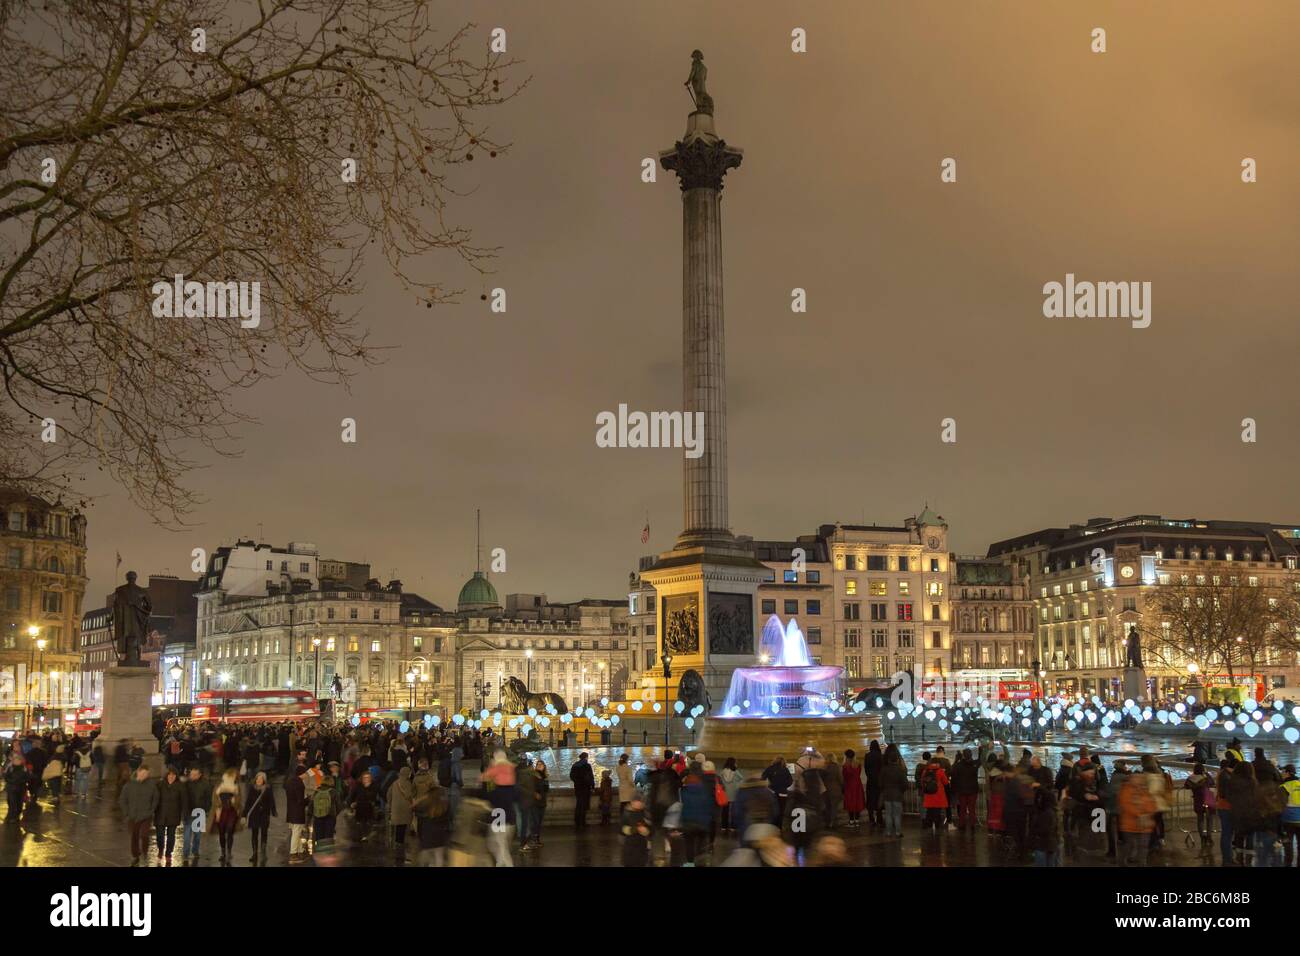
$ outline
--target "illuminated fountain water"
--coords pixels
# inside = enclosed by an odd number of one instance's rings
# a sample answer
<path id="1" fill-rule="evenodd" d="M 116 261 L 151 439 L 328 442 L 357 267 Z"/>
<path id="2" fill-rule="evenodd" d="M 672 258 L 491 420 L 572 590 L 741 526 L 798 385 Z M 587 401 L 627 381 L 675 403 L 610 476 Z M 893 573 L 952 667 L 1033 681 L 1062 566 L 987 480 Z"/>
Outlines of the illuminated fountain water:
<path id="1" fill-rule="evenodd" d="M 870 740 L 880 734 L 880 718 L 845 705 L 844 667 L 812 664 L 804 636 L 794 618 L 784 627 L 774 614 L 764 627 L 759 649 L 759 665 L 736 668 L 722 710 L 706 719 L 699 746 L 707 754 L 723 758 L 731 756 L 752 765 L 767 764 L 777 753 L 792 759 L 810 745 L 822 751 L 852 749 L 861 754 Z"/>

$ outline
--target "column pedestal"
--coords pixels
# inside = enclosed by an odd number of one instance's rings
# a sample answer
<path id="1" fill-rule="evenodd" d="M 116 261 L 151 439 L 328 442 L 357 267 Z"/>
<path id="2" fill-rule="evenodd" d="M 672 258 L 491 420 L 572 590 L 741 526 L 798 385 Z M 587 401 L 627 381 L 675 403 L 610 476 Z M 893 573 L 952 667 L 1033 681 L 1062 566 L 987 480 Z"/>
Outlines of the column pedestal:
<path id="1" fill-rule="evenodd" d="M 1149 702 L 1149 693 L 1145 668 L 1125 667 L 1123 674 L 1123 699 L 1131 699 L 1138 704 L 1143 704 Z"/>
<path id="2" fill-rule="evenodd" d="M 131 747 L 140 747 L 145 753 L 144 764 L 155 778 L 161 775 L 163 762 L 158 743 L 152 732 L 152 699 L 154 676 L 151 668 L 116 666 L 104 671 L 101 739 L 108 755 L 124 738 Z"/>

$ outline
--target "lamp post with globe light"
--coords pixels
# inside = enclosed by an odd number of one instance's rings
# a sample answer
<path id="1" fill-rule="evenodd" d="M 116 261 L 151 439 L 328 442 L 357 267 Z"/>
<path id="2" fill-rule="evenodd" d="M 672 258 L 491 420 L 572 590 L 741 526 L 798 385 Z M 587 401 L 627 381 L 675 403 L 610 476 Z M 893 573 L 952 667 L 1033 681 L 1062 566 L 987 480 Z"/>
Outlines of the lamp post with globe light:
<path id="1" fill-rule="evenodd" d="M 174 663 L 168 672 L 175 687 L 173 704 L 180 704 L 180 682 L 185 672 L 179 663 Z"/>
<path id="2" fill-rule="evenodd" d="M 414 667 L 407 671 L 405 676 L 409 685 L 410 695 L 410 702 L 409 707 L 413 712 L 415 704 L 415 687 L 418 674 Z"/>

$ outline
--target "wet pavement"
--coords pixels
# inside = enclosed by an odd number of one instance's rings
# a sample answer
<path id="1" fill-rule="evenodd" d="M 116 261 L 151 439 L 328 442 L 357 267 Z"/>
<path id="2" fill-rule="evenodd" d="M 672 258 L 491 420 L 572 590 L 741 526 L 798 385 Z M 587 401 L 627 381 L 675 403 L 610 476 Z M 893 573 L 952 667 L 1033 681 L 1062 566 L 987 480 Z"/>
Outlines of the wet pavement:
<path id="1" fill-rule="evenodd" d="M 39 813 L 19 824 L 0 825 L 0 866 L 83 867 L 126 867 L 131 863 L 127 830 L 109 790 L 80 802 L 66 797 L 57 808 L 45 797 Z M 845 840 L 852 862 L 869 866 L 1024 866 L 1006 841 L 980 830 L 973 833 L 921 833 L 918 817 L 905 814 L 903 839 L 892 839 L 867 827 L 853 831 L 842 822 L 834 832 Z M 547 817 L 541 850 L 522 852 L 515 846 L 513 856 L 518 867 L 621 866 L 620 838 L 615 825 L 601 826 L 594 810 L 587 829 L 575 829 L 569 817 Z M 368 840 L 358 843 L 341 820 L 336 844 L 302 863 L 290 864 L 287 859 L 288 828 L 279 817 L 272 821 L 266 866 L 395 866 L 395 854 L 384 826 L 377 827 Z M 1153 866 L 1212 866 L 1218 861 L 1173 820 L 1165 848 L 1152 854 Z M 236 835 L 233 867 L 250 867 L 251 844 L 247 830 Z M 215 835 L 204 835 L 199 867 L 221 867 Z M 1066 866 L 1106 866 L 1115 864 L 1100 854 L 1066 858 Z M 719 835 L 712 857 L 699 863 L 720 862 L 735 846 L 735 839 Z M 147 866 L 160 866 L 155 846 L 151 844 Z M 406 866 L 414 866 L 415 843 L 409 843 Z M 283 790 L 275 784 L 278 810 L 283 813 Z M 180 868 L 179 837 L 173 864 Z"/>

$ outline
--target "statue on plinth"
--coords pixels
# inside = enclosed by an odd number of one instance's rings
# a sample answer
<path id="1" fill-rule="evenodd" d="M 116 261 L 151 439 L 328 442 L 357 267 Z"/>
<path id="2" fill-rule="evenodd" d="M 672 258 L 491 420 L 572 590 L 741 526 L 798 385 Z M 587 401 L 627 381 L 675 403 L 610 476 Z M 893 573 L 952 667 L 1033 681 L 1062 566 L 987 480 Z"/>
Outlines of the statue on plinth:
<path id="1" fill-rule="evenodd" d="M 147 590 L 136 584 L 137 574 L 133 571 L 128 571 L 125 584 L 115 589 L 113 601 L 113 635 L 120 666 L 139 667 L 143 665 L 140 655 L 141 648 L 147 640 L 149 631 L 149 621 L 152 609 Z"/>
<path id="2" fill-rule="evenodd" d="M 1142 669 L 1143 665 L 1142 660 L 1139 634 L 1135 625 L 1131 625 L 1127 640 L 1126 649 L 1126 666 L 1131 668 Z"/>
<path id="3" fill-rule="evenodd" d="M 706 90 L 707 69 L 703 63 L 703 55 L 701 51 L 695 49 L 692 53 L 692 65 L 690 75 L 683 85 L 687 86 L 697 111 L 711 115 L 713 114 L 713 100 Z"/>

